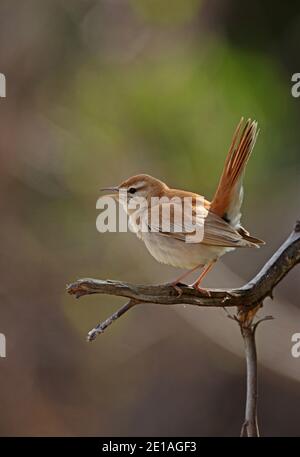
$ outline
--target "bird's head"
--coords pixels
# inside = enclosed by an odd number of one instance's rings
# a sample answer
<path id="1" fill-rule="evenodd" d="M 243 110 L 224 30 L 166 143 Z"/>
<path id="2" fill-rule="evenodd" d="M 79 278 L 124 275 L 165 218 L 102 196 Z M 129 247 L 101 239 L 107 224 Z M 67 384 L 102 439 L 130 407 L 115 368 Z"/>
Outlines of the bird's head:
<path id="1" fill-rule="evenodd" d="M 102 189 L 114 192 L 112 195 L 115 199 L 121 203 L 125 203 L 129 204 L 132 200 L 145 199 L 149 205 L 152 197 L 160 197 L 163 195 L 164 191 L 168 189 L 167 185 L 161 181 L 149 175 L 145 174 L 140 174 L 131 177 L 124 181 L 118 186 L 110 187 Z"/>

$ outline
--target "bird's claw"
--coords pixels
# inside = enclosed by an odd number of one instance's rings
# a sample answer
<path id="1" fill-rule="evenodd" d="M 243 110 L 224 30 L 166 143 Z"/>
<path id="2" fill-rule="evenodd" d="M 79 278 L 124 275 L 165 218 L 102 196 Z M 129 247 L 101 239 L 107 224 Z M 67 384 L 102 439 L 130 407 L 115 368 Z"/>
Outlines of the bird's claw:
<path id="1" fill-rule="evenodd" d="M 180 298 L 182 296 L 183 292 L 181 288 L 176 284 L 171 284 L 172 286 L 176 291 L 178 295 L 177 294 L 177 298 Z"/>
<path id="2" fill-rule="evenodd" d="M 211 294 L 209 290 L 204 288 L 199 287 L 197 284 L 193 284 L 192 287 L 201 294 L 208 297 L 211 297 Z"/>
<path id="3" fill-rule="evenodd" d="M 180 298 L 182 296 L 183 292 L 183 291 L 179 285 L 180 284 L 182 283 L 172 282 L 168 282 L 170 283 L 165 283 L 164 286 L 168 286 L 173 288 L 177 293 L 177 297 L 175 298 Z M 183 283 L 182 285 L 184 285 Z"/>

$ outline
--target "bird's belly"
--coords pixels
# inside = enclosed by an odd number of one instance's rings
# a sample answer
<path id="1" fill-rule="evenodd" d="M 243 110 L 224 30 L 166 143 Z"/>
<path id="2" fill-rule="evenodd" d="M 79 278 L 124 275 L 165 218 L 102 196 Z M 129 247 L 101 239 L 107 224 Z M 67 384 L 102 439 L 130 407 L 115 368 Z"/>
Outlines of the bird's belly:
<path id="1" fill-rule="evenodd" d="M 220 246 L 210 246 L 199 243 L 188 243 L 156 233 L 149 232 L 142 235 L 147 248 L 153 257 L 159 262 L 180 268 L 191 269 L 199 265 L 204 265 L 216 259 L 225 253 L 233 249 Z"/>

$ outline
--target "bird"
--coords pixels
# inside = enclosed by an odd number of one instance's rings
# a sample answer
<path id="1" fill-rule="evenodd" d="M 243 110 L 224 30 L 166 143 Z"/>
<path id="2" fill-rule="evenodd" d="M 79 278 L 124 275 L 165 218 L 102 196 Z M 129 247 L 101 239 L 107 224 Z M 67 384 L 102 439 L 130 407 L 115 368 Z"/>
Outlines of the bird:
<path id="1" fill-rule="evenodd" d="M 248 160 L 252 152 L 259 132 L 257 122 L 250 119 L 244 122 L 243 116 L 239 122 L 234 133 L 217 189 L 211 202 L 198 193 L 171 188 L 164 182 L 147 174 L 138 174 L 127 179 L 117 186 L 104 188 L 100 190 L 113 191 L 110 195 L 122 205 L 127 213 L 130 227 L 143 242 L 150 253 L 158 262 L 187 270 L 180 276 L 170 283 L 178 290 L 181 281 L 191 273 L 201 268 L 201 272 L 193 283 L 188 285 L 203 293 L 207 290 L 200 287 L 202 280 L 215 264 L 218 259 L 226 253 L 239 248 L 251 247 L 259 248 L 266 242 L 253 236 L 241 225 L 241 207 L 243 199 L 243 178 Z M 176 209 L 183 209 L 183 217 L 186 210 L 182 203 L 185 199 L 190 201 L 190 212 L 186 223 L 180 226 L 175 218 Z M 150 219 L 150 208 L 158 210 L 158 217 Z M 164 223 L 164 210 L 169 210 L 169 225 Z M 192 241 L 187 238 L 196 233 L 198 228 L 201 236 Z M 141 200 L 146 203 L 139 206 L 132 204 Z M 147 230 L 142 230 L 143 222 Z M 174 199 L 178 203 L 171 203 Z"/>

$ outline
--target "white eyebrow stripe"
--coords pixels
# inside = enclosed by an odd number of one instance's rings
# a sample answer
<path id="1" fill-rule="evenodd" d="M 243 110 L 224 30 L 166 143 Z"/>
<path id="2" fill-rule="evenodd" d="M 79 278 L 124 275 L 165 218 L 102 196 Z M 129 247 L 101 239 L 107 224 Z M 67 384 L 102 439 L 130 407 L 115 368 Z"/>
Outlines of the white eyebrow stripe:
<path id="1" fill-rule="evenodd" d="M 134 187 L 138 190 L 142 188 L 146 185 L 146 182 L 145 181 L 141 181 L 139 182 L 134 186 L 132 187 Z"/>

